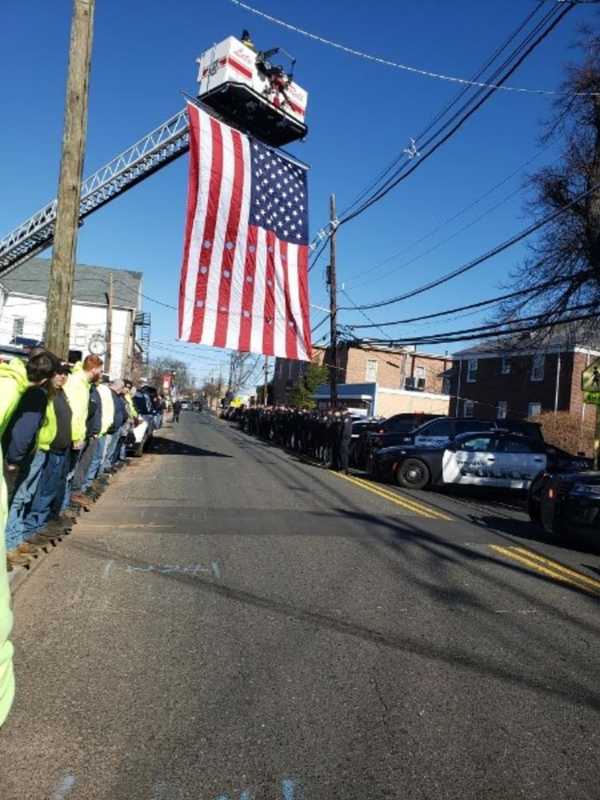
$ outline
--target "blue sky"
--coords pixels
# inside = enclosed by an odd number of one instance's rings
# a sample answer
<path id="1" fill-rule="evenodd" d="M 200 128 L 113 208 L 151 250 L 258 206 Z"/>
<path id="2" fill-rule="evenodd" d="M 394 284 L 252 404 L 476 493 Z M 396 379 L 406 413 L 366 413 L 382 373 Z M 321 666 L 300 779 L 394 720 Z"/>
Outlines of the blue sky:
<path id="1" fill-rule="evenodd" d="M 356 58 L 275 26 L 223 0 L 103 0 L 97 3 L 85 174 L 90 173 L 183 106 L 182 90 L 194 93 L 197 56 L 211 44 L 248 27 L 260 48 L 280 45 L 297 57 L 296 78 L 309 92 L 309 139 L 289 149 L 311 165 L 310 184 L 311 231 L 313 235 L 327 219 L 329 193 L 334 191 L 342 209 L 458 91 L 456 85 L 411 74 Z M 374 301 L 411 289 L 477 255 L 525 226 L 522 165 L 539 152 L 540 122 L 552 112 L 550 97 L 500 92 L 454 138 L 387 198 L 359 219 L 341 229 L 338 238 L 338 277 L 355 303 Z M 55 195 L 60 153 L 71 6 L 70 0 L 32 0 L 27 5 L 10 0 L 3 6 L 3 46 L 0 51 L 2 125 L 0 129 L 0 231 L 3 235 Z M 256 7 L 320 35 L 393 60 L 450 75 L 469 77 L 536 4 L 531 0 L 504 0 L 496 3 L 477 0 L 401 0 L 351 4 L 337 0 L 309 4 L 255 0 Z M 176 302 L 181 258 L 187 167 L 186 155 L 89 218 L 79 234 L 79 262 L 142 270 L 145 294 L 172 304 Z M 370 313 L 375 322 L 423 314 L 492 296 L 523 256 L 524 250 L 516 247 L 465 276 L 420 297 Z M 578 55 L 572 49 L 581 22 L 597 23 L 597 10 L 584 6 L 575 9 L 512 77 L 511 85 L 552 89 L 558 87 L 564 65 Z M 175 343 L 176 313 L 146 301 L 153 320 L 154 355 L 190 353 L 190 366 L 201 380 L 227 360 L 227 353 Z M 514 171 L 519 173 L 481 203 L 419 245 L 414 243 Z M 396 333 L 419 334 L 477 324 L 478 317 L 391 329 Z M 312 303 L 325 305 L 324 258 L 311 274 Z M 447 243 L 442 242 L 496 204 L 500 207 Z M 551 148 L 532 161 L 529 171 L 552 160 L 555 153 Z M 365 322 L 355 311 L 341 314 L 341 322 Z M 365 271 L 396 253 L 401 253 L 376 271 Z M 313 310 L 313 323 L 322 317 Z"/>

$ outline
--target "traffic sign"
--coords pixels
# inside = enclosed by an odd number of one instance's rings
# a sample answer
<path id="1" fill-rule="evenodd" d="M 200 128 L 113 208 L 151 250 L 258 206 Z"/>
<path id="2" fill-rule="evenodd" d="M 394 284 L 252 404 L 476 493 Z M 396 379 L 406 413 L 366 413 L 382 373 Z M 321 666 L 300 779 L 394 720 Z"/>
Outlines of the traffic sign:
<path id="1" fill-rule="evenodd" d="M 584 403 L 600 405 L 600 359 L 597 359 L 584 370 L 582 374 L 581 386 L 584 394 Z"/>

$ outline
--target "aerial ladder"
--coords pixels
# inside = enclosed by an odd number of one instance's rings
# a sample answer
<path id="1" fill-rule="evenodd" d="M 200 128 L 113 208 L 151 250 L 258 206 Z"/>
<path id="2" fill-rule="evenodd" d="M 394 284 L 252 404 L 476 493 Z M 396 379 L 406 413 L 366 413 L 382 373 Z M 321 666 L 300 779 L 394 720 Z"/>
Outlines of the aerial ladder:
<path id="1" fill-rule="evenodd" d="M 198 97 L 205 109 L 225 122 L 253 135 L 275 148 L 304 137 L 308 131 L 304 122 L 307 99 L 307 93 L 293 81 L 291 73 L 281 67 L 272 64 L 270 59 L 280 50 L 257 51 L 249 40 L 229 38 L 207 50 L 198 60 Z M 187 112 L 184 108 L 81 182 L 79 225 L 92 213 L 184 154 L 189 148 L 189 129 Z M 56 220 L 57 202 L 55 198 L 0 240 L 0 277 L 52 245 Z"/>

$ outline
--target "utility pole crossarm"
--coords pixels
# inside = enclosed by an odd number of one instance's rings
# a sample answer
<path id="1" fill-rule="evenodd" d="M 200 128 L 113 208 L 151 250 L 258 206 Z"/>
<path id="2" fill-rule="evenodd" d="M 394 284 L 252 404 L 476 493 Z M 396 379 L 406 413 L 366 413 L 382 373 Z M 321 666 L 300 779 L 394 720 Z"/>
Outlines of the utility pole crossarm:
<path id="1" fill-rule="evenodd" d="M 84 218 L 113 199 L 186 152 L 189 146 L 187 110 L 183 109 L 92 174 L 81 183 L 79 222 L 80 226 Z M 0 275 L 4 274 L 51 245 L 53 241 L 56 216 L 57 201 L 53 200 L 0 240 Z"/>

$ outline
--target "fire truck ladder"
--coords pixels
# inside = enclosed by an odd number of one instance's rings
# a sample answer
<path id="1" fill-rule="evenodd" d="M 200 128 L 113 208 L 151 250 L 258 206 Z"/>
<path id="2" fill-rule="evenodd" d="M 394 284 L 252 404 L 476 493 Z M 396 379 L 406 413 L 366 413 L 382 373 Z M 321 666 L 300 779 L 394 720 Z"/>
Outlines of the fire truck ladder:
<path id="1" fill-rule="evenodd" d="M 87 216 L 180 156 L 189 149 L 188 121 L 187 110 L 183 109 L 90 176 L 82 182 L 79 221 L 80 226 Z M 56 198 L 0 240 L 0 277 L 52 244 L 54 236 L 57 202 Z"/>

